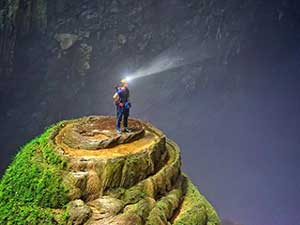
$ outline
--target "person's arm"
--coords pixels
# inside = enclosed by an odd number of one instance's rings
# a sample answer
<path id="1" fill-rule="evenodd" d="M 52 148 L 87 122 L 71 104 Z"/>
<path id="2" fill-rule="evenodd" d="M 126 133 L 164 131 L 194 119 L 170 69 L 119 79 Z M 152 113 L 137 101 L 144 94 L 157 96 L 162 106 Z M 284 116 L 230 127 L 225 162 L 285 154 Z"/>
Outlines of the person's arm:
<path id="1" fill-rule="evenodd" d="M 118 92 L 117 94 L 116 92 L 113 96 L 114 103 L 115 102 L 117 102 L 119 98 Z"/>
<path id="2" fill-rule="evenodd" d="M 122 91 L 119 90 L 114 94 L 113 99 L 116 105 L 121 106 L 119 107 L 123 107 L 123 103 L 119 101 L 119 93 Z"/>

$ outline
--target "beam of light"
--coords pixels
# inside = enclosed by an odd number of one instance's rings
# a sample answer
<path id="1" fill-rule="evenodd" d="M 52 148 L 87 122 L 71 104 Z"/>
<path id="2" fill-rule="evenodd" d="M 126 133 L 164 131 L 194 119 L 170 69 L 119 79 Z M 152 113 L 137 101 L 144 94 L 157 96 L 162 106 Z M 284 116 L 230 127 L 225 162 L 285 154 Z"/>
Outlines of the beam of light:
<path id="1" fill-rule="evenodd" d="M 129 82 L 133 79 L 134 79 L 134 78 L 130 76 L 126 76 L 125 79 L 128 83 Z"/>
<path id="2" fill-rule="evenodd" d="M 150 63 L 140 68 L 136 71 L 130 74 L 126 74 L 126 78 L 125 78 L 128 82 L 138 78 L 150 76 L 158 74 L 162 72 L 188 65 L 197 62 L 201 62 L 212 57 L 212 55 L 216 54 L 216 50 L 212 45 L 207 43 L 203 44 L 204 43 L 200 44 L 193 42 L 191 43 L 174 48 L 171 48 L 163 52 L 152 60 Z"/>
<path id="3" fill-rule="evenodd" d="M 149 76 L 154 75 L 177 67 L 182 66 L 182 59 L 178 57 L 173 58 L 169 57 L 159 57 L 151 62 L 149 66 L 143 67 L 139 69 L 133 73 L 126 77 L 126 80 L 130 81 L 134 79 Z"/>

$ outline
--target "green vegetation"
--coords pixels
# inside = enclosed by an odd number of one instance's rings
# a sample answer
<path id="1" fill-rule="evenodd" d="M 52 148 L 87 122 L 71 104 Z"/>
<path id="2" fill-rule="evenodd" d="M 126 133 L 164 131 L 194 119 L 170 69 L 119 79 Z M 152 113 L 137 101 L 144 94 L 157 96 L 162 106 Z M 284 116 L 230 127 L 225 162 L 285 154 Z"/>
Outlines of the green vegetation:
<path id="1" fill-rule="evenodd" d="M 179 206 L 182 194 L 181 186 L 180 188 L 170 191 L 167 195 L 163 197 L 158 201 L 156 202 L 156 206 L 152 209 L 148 216 L 146 224 L 148 225 L 167 224 L 168 222 L 171 218 L 174 212 L 177 208 Z M 186 225 L 188 224 L 187 222 Z"/>
<path id="2" fill-rule="evenodd" d="M 216 212 L 209 202 L 206 199 L 203 195 L 201 195 L 197 188 L 196 188 L 188 177 L 186 177 L 186 193 L 183 201 L 181 207 L 179 215 L 176 218 L 173 224 L 176 225 L 219 225 L 220 221 L 218 216 Z"/>
<path id="3" fill-rule="evenodd" d="M 145 220 L 148 216 L 150 212 L 153 208 L 155 205 L 155 200 L 151 198 L 147 197 L 146 197 L 135 204 L 129 205 L 125 208 L 124 213 L 126 215 L 130 215 L 130 214 L 139 216 L 144 224 L 145 224 Z"/>
<path id="4" fill-rule="evenodd" d="M 51 224 L 55 221 L 58 222 L 67 218 L 63 209 L 68 200 L 67 194 L 69 189 L 63 185 L 62 178 L 63 170 L 66 166 L 66 161 L 54 151 L 54 146 L 50 140 L 52 134 L 62 123 L 62 122 L 48 128 L 43 134 L 31 141 L 21 148 L 20 152 L 16 156 L 13 162 L 8 168 L 2 178 L 0 184 L 0 224 L 30 224 L 45 224 Z"/>

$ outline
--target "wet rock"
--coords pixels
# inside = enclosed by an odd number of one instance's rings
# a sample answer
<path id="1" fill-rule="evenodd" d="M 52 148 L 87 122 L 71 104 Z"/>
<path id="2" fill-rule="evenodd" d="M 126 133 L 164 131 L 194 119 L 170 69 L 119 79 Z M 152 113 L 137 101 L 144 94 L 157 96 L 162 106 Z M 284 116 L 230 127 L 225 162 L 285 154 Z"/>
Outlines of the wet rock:
<path id="1" fill-rule="evenodd" d="M 79 38 L 78 35 L 66 33 L 55 34 L 55 39 L 59 42 L 61 49 L 65 50 L 70 48 L 78 39 Z"/>

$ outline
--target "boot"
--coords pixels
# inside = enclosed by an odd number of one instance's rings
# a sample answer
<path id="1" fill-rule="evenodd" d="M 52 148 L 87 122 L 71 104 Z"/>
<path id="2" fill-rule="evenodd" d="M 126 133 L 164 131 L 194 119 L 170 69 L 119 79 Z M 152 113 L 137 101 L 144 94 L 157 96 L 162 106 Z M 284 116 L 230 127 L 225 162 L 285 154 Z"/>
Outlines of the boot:
<path id="1" fill-rule="evenodd" d="M 126 127 L 124 128 L 125 132 L 129 132 L 128 133 L 132 131 L 130 128 Z"/>

